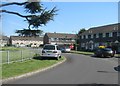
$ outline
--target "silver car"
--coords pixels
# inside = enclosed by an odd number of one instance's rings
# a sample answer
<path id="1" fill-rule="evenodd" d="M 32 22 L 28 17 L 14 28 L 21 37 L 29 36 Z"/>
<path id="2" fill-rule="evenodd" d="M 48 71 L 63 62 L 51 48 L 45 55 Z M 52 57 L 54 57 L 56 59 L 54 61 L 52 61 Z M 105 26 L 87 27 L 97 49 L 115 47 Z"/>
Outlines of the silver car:
<path id="1" fill-rule="evenodd" d="M 47 45 L 44 45 L 42 52 L 42 57 L 53 57 L 57 59 L 58 61 L 60 57 L 61 59 L 61 50 L 60 50 L 58 45 L 49 44 L 45 44 Z"/>

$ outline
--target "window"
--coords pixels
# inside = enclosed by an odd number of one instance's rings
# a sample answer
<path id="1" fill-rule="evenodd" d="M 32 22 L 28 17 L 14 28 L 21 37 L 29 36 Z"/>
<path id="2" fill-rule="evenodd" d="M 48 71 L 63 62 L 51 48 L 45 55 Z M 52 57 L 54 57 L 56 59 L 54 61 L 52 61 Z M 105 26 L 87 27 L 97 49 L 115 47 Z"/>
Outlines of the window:
<path id="1" fill-rule="evenodd" d="M 83 34 L 82 36 L 82 40 L 84 38 Z"/>
<path id="2" fill-rule="evenodd" d="M 91 38 L 93 38 L 93 35 L 91 35 Z"/>
<path id="3" fill-rule="evenodd" d="M 106 33 L 106 37 L 109 37 L 109 33 Z"/>
<path id="4" fill-rule="evenodd" d="M 86 38 L 85 34 L 84 36 L 84 40 Z"/>
<path id="5" fill-rule="evenodd" d="M 43 49 L 50 50 L 55 50 L 55 46 L 53 45 L 46 45 L 46 47 L 45 45 Z"/>
<path id="6" fill-rule="evenodd" d="M 117 32 L 117 36 L 120 36 L 120 32 Z"/>
<path id="7" fill-rule="evenodd" d="M 86 39 L 88 39 L 88 35 L 86 35 Z"/>
<path id="8" fill-rule="evenodd" d="M 112 37 L 113 36 L 112 31 L 110 34 L 109 32 L 109 37 Z"/>
<path id="9" fill-rule="evenodd" d="M 61 47 L 57 46 L 57 50 L 60 50 L 60 48 Z"/>
<path id="10" fill-rule="evenodd" d="M 85 47 L 85 43 L 83 43 L 82 42 L 81 47 Z"/>
<path id="11" fill-rule="evenodd" d="M 103 34 L 101 33 L 99 33 L 99 37 L 102 38 L 103 36 Z"/>
<path id="12" fill-rule="evenodd" d="M 116 36 L 117 36 L 117 32 L 113 32 L 113 37 Z"/>
<path id="13" fill-rule="evenodd" d="M 81 39 L 82 39 L 81 35 L 80 38 Z"/>
<path id="14" fill-rule="evenodd" d="M 91 35 L 88 35 L 88 38 L 91 38 Z"/>
<path id="15" fill-rule="evenodd" d="M 54 38 L 54 41 L 58 40 L 56 39 L 58 38 Z"/>
<path id="16" fill-rule="evenodd" d="M 99 38 L 99 34 L 96 34 L 96 38 Z"/>
<path id="17" fill-rule="evenodd" d="M 105 33 L 103 33 L 103 37 L 106 37 Z"/>
<path id="18" fill-rule="evenodd" d="M 94 34 L 94 38 L 96 38 L 96 34 Z"/>
<path id="19" fill-rule="evenodd" d="M 51 38 L 51 41 L 54 41 L 54 38 Z"/>

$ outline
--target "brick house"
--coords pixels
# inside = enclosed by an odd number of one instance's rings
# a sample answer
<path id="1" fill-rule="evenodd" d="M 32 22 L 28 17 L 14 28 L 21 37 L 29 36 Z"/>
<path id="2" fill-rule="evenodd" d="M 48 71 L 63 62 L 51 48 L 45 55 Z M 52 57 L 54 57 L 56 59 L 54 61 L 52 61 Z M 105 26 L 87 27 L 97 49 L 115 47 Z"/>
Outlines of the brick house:
<path id="1" fill-rule="evenodd" d="M 115 48 L 116 50 L 120 45 L 120 27 L 119 29 L 118 24 L 110 24 L 112 25 L 107 25 L 98 27 L 94 27 L 89 29 L 81 34 L 80 37 L 80 44 L 79 42 L 80 46 L 80 49 L 83 50 L 93 50 L 97 47 L 101 45 L 108 46 L 106 47 L 110 46 Z"/>
<path id="2" fill-rule="evenodd" d="M 0 46 L 3 47 L 9 44 L 9 37 L 5 36 L 0 36 Z"/>
<path id="3" fill-rule="evenodd" d="M 43 37 L 44 44 L 53 44 L 64 45 L 68 45 L 75 44 L 75 41 L 76 37 L 75 39 L 76 35 L 74 34 L 60 33 L 55 33 L 57 32 L 53 33 L 45 33 L 44 38 Z"/>
<path id="4" fill-rule="evenodd" d="M 30 47 L 40 47 L 38 46 L 43 45 L 43 37 L 31 37 L 17 36 L 10 36 L 10 41 L 11 45 L 13 45 L 19 47 L 29 46 Z"/>

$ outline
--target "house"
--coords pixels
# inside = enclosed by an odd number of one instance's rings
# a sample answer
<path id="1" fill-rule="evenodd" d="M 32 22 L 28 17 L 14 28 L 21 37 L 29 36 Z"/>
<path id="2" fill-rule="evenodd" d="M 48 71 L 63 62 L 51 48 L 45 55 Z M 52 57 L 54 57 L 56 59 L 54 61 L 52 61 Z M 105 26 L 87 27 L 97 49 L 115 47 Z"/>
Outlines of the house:
<path id="1" fill-rule="evenodd" d="M 68 45 L 75 44 L 76 36 L 75 34 L 59 33 L 53 32 L 55 33 L 45 33 L 44 38 L 43 37 L 44 44 L 53 44 L 64 45 Z"/>
<path id="2" fill-rule="evenodd" d="M 9 37 L 5 36 L 0 36 L 0 46 L 3 47 L 7 45 L 9 45 Z"/>
<path id="3" fill-rule="evenodd" d="M 40 47 L 38 46 L 43 45 L 43 37 L 37 37 L 39 36 L 34 37 L 30 37 L 20 36 L 10 36 L 10 41 L 11 45 L 13 45 L 19 47 L 26 47 L 24 46 L 31 47 Z"/>
<path id="4" fill-rule="evenodd" d="M 101 45 L 108 46 L 106 47 L 110 46 L 116 49 L 120 46 L 120 28 L 117 26 L 120 24 L 116 23 L 118 24 L 112 24 L 103 26 L 95 27 L 91 28 L 84 32 L 80 35 L 80 44 L 79 42 L 80 46 L 80 49 L 83 50 L 93 50 L 97 47 Z"/>

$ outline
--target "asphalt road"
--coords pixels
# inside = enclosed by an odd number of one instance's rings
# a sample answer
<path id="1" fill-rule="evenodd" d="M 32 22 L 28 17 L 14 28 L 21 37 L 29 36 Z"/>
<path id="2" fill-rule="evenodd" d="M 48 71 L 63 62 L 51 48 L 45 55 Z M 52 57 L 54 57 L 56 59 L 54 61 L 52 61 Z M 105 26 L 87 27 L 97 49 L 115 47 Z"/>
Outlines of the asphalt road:
<path id="1" fill-rule="evenodd" d="M 118 84 L 118 72 L 114 70 L 114 67 L 118 66 L 117 58 L 100 58 L 88 56 L 77 54 L 73 54 L 69 53 L 67 54 L 62 54 L 67 57 L 67 61 L 56 67 L 52 69 L 50 69 L 46 71 L 39 73 L 36 74 L 25 78 L 17 79 L 19 80 L 13 80 L 5 83 L 8 84 Z"/>

